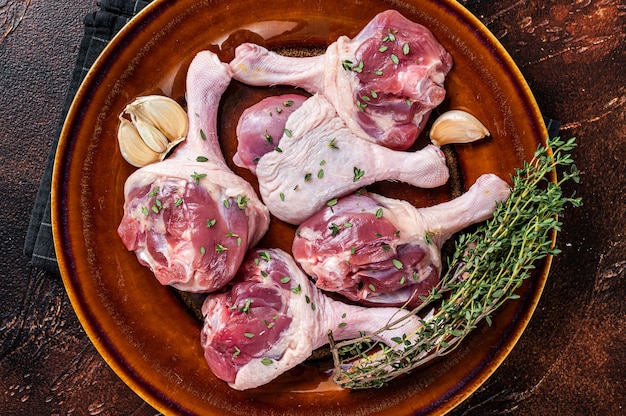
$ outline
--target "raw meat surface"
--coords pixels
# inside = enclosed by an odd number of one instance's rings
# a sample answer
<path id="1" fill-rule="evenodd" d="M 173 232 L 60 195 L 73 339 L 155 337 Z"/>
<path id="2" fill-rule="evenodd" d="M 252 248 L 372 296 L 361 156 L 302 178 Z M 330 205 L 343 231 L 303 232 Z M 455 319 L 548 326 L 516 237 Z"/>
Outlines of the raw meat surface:
<path id="1" fill-rule="evenodd" d="M 419 296 L 424 295 L 438 283 L 442 266 L 440 253 L 441 245 L 455 233 L 470 225 L 483 221 L 492 216 L 497 203 L 506 200 L 510 191 L 508 184 L 494 174 L 483 174 L 465 194 L 453 200 L 430 207 L 417 209 L 405 201 L 391 199 L 372 193 L 361 192 L 341 198 L 334 206 L 325 208 L 301 224 L 293 243 L 293 255 L 305 272 L 312 276 L 319 288 L 339 293 L 354 301 L 370 305 L 404 305 L 415 306 L 420 303 Z"/>
<path id="2" fill-rule="evenodd" d="M 199 52 L 190 65 L 186 82 L 189 120 L 189 135 L 169 159 L 141 168 L 130 175 L 125 184 L 124 214 L 117 231 L 127 249 L 135 252 L 140 262 L 151 269 L 160 283 L 191 292 L 210 292 L 222 287 L 234 276 L 248 248 L 257 243 L 269 227 L 269 212 L 246 181 L 234 174 L 227 166 L 218 143 L 216 125 L 218 106 L 222 94 L 231 81 L 231 69 L 210 52 Z"/>
<path id="3" fill-rule="evenodd" d="M 229 291 L 208 296 L 202 309 L 205 320 L 200 337 L 207 362 L 215 375 L 237 390 L 244 390 L 264 385 L 307 359 L 315 349 L 328 343 L 328 332 L 332 331 L 334 340 L 340 340 L 359 337 L 361 332 L 372 333 L 405 315 L 406 311 L 396 308 L 367 308 L 343 303 L 329 298 L 313 285 L 297 265 L 290 255 L 278 249 L 255 249 L 248 254 Z M 393 348 L 399 346 L 392 338 L 411 333 L 419 327 L 419 319 L 413 316 L 374 337 Z"/>
<path id="4" fill-rule="evenodd" d="M 298 224 L 318 211 L 331 200 L 378 181 L 388 180 L 404 182 L 422 188 L 433 188 L 444 184 L 449 176 L 444 154 L 435 145 L 429 145 L 419 151 L 411 152 L 392 150 L 355 136 L 337 115 L 332 105 L 322 95 L 313 95 L 290 115 L 285 126 L 285 132 L 280 142 L 280 151 L 273 151 L 262 155 L 256 167 L 256 173 L 259 183 L 259 189 L 264 202 L 275 217 L 292 224 Z"/>
<path id="5" fill-rule="evenodd" d="M 325 95 L 335 108 L 341 118 L 354 134 L 393 149 L 407 150 L 413 144 L 424 127 L 432 109 L 441 103 L 445 97 L 444 80 L 452 65 L 451 55 L 443 48 L 428 29 L 407 19 L 395 10 L 389 10 L 376 15 L 353 40 L 343 35 L 329 46 L 324 55 L 303 58 L 285 57 L 254 44 L 247 43 L 238 47 L 231 65 L 235 79 L 251 85 L 270 85 L 283 84 L 301 87 L 312 94 L 319 93 Z"/>
<path id="6" fill-rule="evenodd" d="M 256 165 L 264 154 L 274 151 L 280 151 L 279 143 L 284 133 L 285 125 L 288 117 L 308 98 L 302 95 L 294 94 L 283 94 L 285 95 L 267 97 L 243 112 L 237 126 L 238 147 L 233 159 L 234 163 L 238 166 L 249 169 L 252 173 L 256 173 Z"/>

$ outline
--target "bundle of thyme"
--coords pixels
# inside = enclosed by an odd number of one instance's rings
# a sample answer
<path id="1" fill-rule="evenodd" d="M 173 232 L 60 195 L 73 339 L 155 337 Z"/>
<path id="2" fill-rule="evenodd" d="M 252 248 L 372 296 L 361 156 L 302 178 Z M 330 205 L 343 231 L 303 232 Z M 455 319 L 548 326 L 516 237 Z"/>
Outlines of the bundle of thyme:
<path id="1" fill-rule="evenodd" d="M 353 389 L 379 387 L 394 379 L 454 350 L 469 332 L 484 320 L 490 325 L 492 313 L 508 300 L 520 297 L 515 292 L 525 280 L 530 277 L 539 260 L 560 252 L 554 245 L 554 233 L 560 229 L 559 216 L 568 204 L 581 206 L 581 198 L 563 196 L 561 185 L 568 180 L 579 181 L 578 172 L 569 153 L 575 146 L 575 139 L 564 141 L 557 137 L 547 140 L 546 146 L 539 146 L 532 160 L 516 170 L 512 177 L 513 184 L 510 197 L 496 208 L 493 218 L 477 227 L 475 231 L 460 234 L 455 241 L 453 254 L 447 259 L 447 268 L 438 285 L 422 298 L 422 304 L 373 334 L 364 334 L 359 338 L 336 343 L 330 332 L 329 337 L 335 367 L 333 376 L 335 383 L 341 387 Z M 373 336 L 395 325 L 410 315 L 420 316 L 421 326 L 403 337 L 394 339 L 397 345 L 387 346 L 374 341 Z M 557 169 L 562 177 L 557 181 Z"/>

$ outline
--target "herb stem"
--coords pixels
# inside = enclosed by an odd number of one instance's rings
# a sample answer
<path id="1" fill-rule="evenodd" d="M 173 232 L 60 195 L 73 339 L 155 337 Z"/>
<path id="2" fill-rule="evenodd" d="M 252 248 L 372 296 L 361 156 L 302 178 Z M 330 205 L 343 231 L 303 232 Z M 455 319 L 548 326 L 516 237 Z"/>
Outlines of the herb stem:
<path id="1" fill-rule="evenodd" d="M 493 218 L 481 224 L 472 232 L 461 233 L 455 240 L 454 252 L 447 260 L 447 268 L 438 285 L 421 297 L 422 303 L 378 330 L 355 339 L 335 343 L 330 332 L 331 349 L 335 367 L 333 376 L 335 383 L 341 387 L 357 389 L 381 386 L 395 378 L 407 373 L 455 350 L 464 338 L 483 321 L 491 325 L 491 315 L 508 300 L 520 297 L 515 292 L 527 278 L 532 277 L 538 261 L 559 252 L 554 245 L 555 233 L 561 229 L 558 217 L 567 205 L 580 206 L 580 198 L 564 196 L 560 186 L 568 180 L 578 181 L 578 173 L 568 152 L 575 147 L 575 139 L 565 141 L 558 138 L 547 139 L 546 146 L 539 146 L 530 162 L 525 162 L 511 177 L 513 184 L 510 197 L 496 207 Z M 380 333 L 399 324 L 410 315 L 419 316 L 421 325 L 398 339 L 397 345 L 384 345 L 373 339 Z M 556 169 L 566 167 L 571 168 L 558 181 Z"/>

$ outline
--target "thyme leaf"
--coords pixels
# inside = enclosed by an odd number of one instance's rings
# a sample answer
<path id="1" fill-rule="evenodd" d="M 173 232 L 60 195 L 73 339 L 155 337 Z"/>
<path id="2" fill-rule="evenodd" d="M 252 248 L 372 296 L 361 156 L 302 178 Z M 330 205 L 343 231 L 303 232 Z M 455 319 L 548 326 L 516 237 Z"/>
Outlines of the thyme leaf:
<path id="1" fill-rule="evenodd" d="M 390 381 L 453 351 L 465 337 L 483 321 L 490 326 L 495 311 L 508 300 L 520 298 L 516 291 L 525 280 L 533 277 L 533 271 L 539 261 L 560 252 L 553 245 L 556 232 L 560 230 L 559 217 L 567 206 L 577 207 L 582 203 L 580 197 L 564 195 L 561 185 L 570 179 L 576 183 L 580 177 L 569 153 L 575 146 L 575 139 L 563 140 L 556 136 L 539 146 L 532 159 L 516 169 L 511 177 L 513 185 L 509 198 L 497 206 L 491 219 L 477 226 L 474 230 L 459 234 L 454 241 L 454 251 L 447 260 L 447 268 L 437 286 L 420 298 L 423 303 L 377 331 L 351 340 L 335 342 L 331 331 L 329 338 L 334 365 L 333 381 L 341 387 L 357 389 L 383 386 Z M 396 325 L 413 314 L 419 317 L 422 324 L 409 333 L 395 339 L 396 345 L 387 346 L 374 340 L 377 334 Z"/>

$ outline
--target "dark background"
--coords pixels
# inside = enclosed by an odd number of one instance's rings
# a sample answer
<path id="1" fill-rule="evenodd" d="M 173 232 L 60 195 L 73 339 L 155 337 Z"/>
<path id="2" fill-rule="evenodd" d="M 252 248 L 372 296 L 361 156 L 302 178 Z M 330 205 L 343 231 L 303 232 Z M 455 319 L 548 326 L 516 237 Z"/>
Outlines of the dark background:
<path id="1" fill-rule="evenodd" d="M 626 152 L 626 5 L 623 0 L 486 1 L 460 1 L 487 25 L 514 58 L 533 91 L 544 115 L 562 121 L 561 137 L 577 137 L 578 147 L 573 154 L 582 177 L 580 185 L 567 184 L 567 192 L 575 191 L 584 199 L 584 207 L 566 210 L 557 244 L 563 252 L 555 258 L 548 283 L 533 319 L 512 353 L 492 377 L 452 414 L 457 415 L 612 415 L 625 414 L 626 348 L 625 220 Z M 0 0 L 0 245 L 3 259 L 0 268 L 0 415 L 71 414 L 83 415 L 153 415 L 158 413 L 125 386 L 97 353 L 78 322 L 60 278 L 34 271 L 22 251 L 29 217 L 68 86 L 83 32 L 83 17 L 98 8 L 96 1 L 66 0 Z"/>

